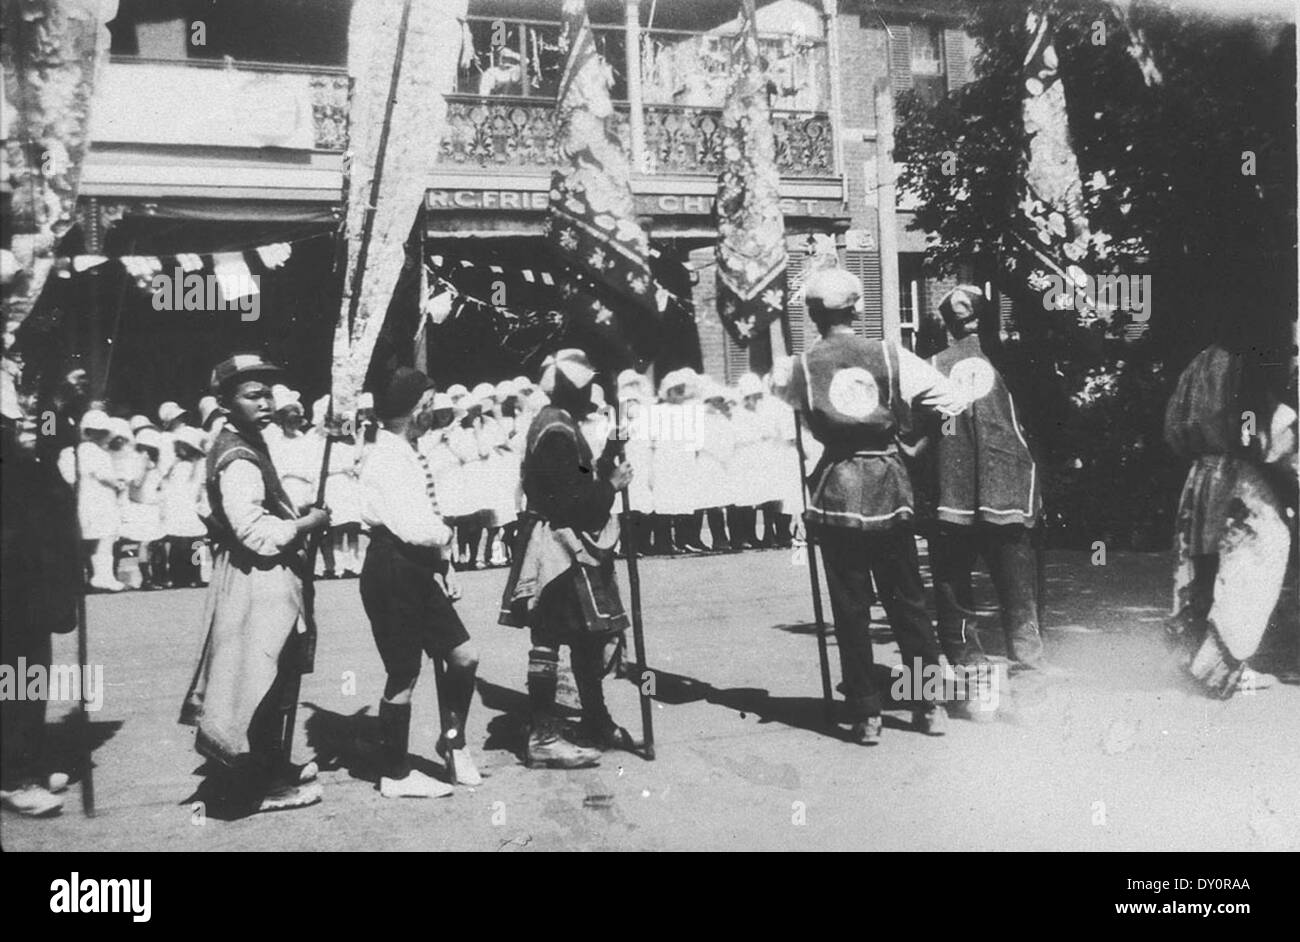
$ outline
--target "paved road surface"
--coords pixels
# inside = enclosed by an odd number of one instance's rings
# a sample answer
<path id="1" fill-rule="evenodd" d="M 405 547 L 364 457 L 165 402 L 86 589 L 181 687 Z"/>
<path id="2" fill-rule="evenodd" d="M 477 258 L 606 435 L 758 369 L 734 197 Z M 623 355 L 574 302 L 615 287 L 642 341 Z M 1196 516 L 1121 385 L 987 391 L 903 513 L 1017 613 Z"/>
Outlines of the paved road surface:
<path id="1" fill-rule="evenodd" d="M 353 580 L 323 583 L 318 593 L 321 636 L 316 674 L 304 679 L 298 751 L 309 742 L 325 761 L 325 801 L 315 808 L 230 822 L 211 819 L 187 802 L 198 782 L 191 730 L 174 722 L 200 646 L 200 589 L 90 598 L 91 662 L 104 665 L 105 701 L 93 718 L 99 815 L 83 818 L 74 785 L 62 817 L 42 822 L 3 815 L 1 839 L 6 850 L 316 850 L 781 849 L 1000 850 L 1300 849 L 1299 687 L 1279 686 L 1224 703 L 1202 699 L 1175 682 L 1162 667 L 1157 634 L 1169 595 L 1169 556 L 1113 553 L 1106 567 L 1093 567 L 1084 553 L 1053 553 L 1049 560 L 1048 653 L 1070 674 L 1043 691 L 1018 691 L 1009 714 L 993 725 L 955 721 L 947 738 L 930 738 L 909 730 L 905 708 L 890 712 L 881 746 L 858 748 L 823 732 L 807 573 L 786 551 L 643 561 L 647 633 L 660 701 L 655 707 L 658 761 L 612 752 L 598 770 L 530 771 L 518 763 L 528 637 L 494 623 L 504 571 L 464 574 L 463 616 L 481 650 L 480 686 L 468 732 L 489 777 L 482 786 L 439 801 L 384 800 L 364 775 L 357 740 L 375 737 L 374 712 L 384 679 Z M 429 670 L 416 692 L 413 751 L 432 760 L 436 714 Z M 639 713 L 631 684 L 610 682 L 614 715 L 635 731 Z M 67 704 L 52 704 L 55 746 L 68 750 Z M 56 638 L 55 661 L 74 662 L 74 638 Z M 877 656 L 897 662 L 897 650 L 880 630 Z"/>

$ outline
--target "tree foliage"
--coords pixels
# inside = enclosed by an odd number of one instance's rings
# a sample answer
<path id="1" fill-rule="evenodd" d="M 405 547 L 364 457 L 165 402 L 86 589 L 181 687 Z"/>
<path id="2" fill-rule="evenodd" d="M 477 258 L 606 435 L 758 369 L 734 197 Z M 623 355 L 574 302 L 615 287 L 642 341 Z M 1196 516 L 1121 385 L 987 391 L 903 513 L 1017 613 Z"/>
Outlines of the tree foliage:
<path id="1" fill-rule="evenodd" d="M 1219 17 L 1149 0 L 1136 0 L 1125 18 L 1116 4 L 1102 0 L 1007 0 L 967 4 L 967 31 L 979 43 L 975 80 L 931 106 L 911 94 L 901 99 L 896 158 L 906 166 L 900 184 L 920 197 L 916 224 L 934 235 L 926 263 L 949 272 L 967 263 L 1006 292 L 1042 307 L 1041 296 L 1007 273 L 998 253 L 1015 211 L 1021 148 L 1021 69 L 1028 39 L 1024 23 L 1030 9 L 1046 12 L 1054 22 L 1071 129 L 1092 228 L 1110 237 L 1098 259 L 1109 272 L 1153 276 L 1152 339 L 1180 362 L 1206 342 L 1215 319 L 1228 305 L 1295 317 L 1296 227 L 1295 26 L 1280 20 Z M 1140 29 L 1162 81 L 1148 86 L 1128 45 Z"/>

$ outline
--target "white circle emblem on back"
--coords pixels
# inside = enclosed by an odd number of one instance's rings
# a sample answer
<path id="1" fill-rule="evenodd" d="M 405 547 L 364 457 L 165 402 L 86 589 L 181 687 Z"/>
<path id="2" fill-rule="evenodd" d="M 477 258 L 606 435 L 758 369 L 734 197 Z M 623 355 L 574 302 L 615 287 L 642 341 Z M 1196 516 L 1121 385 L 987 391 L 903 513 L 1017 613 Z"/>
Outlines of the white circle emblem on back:
<path id="1" fill-rule="evenodd" d="M 854 419 L 864 419 L 879 407 L 879 392 L 875 380 L 868 371 L 859 367 L 851 367 L 837 372 L 830 383 L 829 396 L 832 405 L 839 413 Z"/>
<path id="2" fill-rule="evenodd" d="M 950 382 L 959 389 L 967 401 L 974 401 L 982 398 L 995 388 L 995 373 L 991 365 L 985 360 L 979 357 L 969 357 L 960 361 L 953 366 L 949 375 Z"/>

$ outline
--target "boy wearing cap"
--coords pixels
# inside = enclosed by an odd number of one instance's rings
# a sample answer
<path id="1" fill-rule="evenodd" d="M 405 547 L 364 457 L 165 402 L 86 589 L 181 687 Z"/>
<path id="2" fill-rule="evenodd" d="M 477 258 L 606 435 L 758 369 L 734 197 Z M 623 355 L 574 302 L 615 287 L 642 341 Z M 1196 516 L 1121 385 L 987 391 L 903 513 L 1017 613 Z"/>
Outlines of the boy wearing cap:
<path id="1" fill-rule="evenodd" d="M 455 784 L 474 786 L 482 782 L 465 740 L 465 722 L 474 691 L 478 655 L 452 602 L 459 596 L 450 562 L 454 534 L 441 517 L 432 465 L 418 449 L 419 439 L 433 427 L 436 397 L 432 381 L 420 371 L 401 366 L 376 398 L 376 411 L 383 424 L 360 475 L 362 518 L 372 534 L 360 581 L 362 599 L 388 679 L 379 708 L 383 751 L 380 790 L 383 797 L 445 797 L 453 788 L 411 768 L 408 748 L 411 718 L 411 698 L 425 655 L 446 661 L 446 675 L 439 680 L 443 728 L 437 747 Z"/>
<path id="2" fill-rule="evenodd" d="M 869 630 L 874 580 L 902 656 L 905 671 L 939 666 L 939 645 L 926 608 L 912 528 L 912 489 L 899 449 L 899 429 L 911 404 L 953 415 L 965 405 L 963 398 L 934 368 L 897 344 L 860 338 L 851 327 L 861 290 L 857 278 L 840 268 L 813 272 L 806 284 L 806 304 L 822 338 L 794 361 L 788 383 L 778 383 L 825 450 L 811 474 L 807 525 L 822 549 L 841 659 L 853 742 L 875 744 L 881 735 L 883 694 L 873 676 L 873 653 Z M 945 731 L 946 711 L 918 676 L 912 680 L 926 702 L 914 711 L 914 723 L 921 731 L 938 736 Z"/>
<path id="3" fill-rule="evenodd" d="M 283 747 L 293 676 L 301 670 L 303 638 L 311 631 L 311 613 L 304 603 L 303 582 L 305 575 L 304 534 L 328 527 L 329 511 L 314 507 L 301 515 L 285 493 L 262 434 L 272 421 L 271 381 L 279 369 L 256 354 L 241 354 L 222 362 L 214 369 L 212 385 L 229 417 L 207 456 L 206 488 L 215 561 L 205 607 L 206 639 L 179 721 L 197 727 L 196 750 L 217 764 L 219 795 L 240 811 L 267 811 L 302 807 L 320 801 L 320 785 L 304 781 L 304 771 L 291 766 Z"/>
<path id="4" fill-rule="evenodd" d="M 530 428 L 523 458 L 522 479 L 527 504 L 503 598 L 500 623 L 516 627 L 530 627 L 531 641 L 527 682 L 532 718 L 525 759 L 530 767 L 577 768 L 598 764 L 601 749 L 633 747 L 629 733 L 614 723 L 604 703 L 605 646 L 627 629 L 629 622 L 618 595 L 612 558 L 619 531 L 613 505 L 617 492 L 627 486 L 633 474 L 627 462 L 614 463 L 608 452 L 596 462 L 579 424 L 594 408 L 591 392 L 595 374 L 582 350 L 561 350 L 546 362 L 541 384 L 551 403 L 540 411 Z M 564 740 L 555 706 L 560 645 L 569 645 L 573 673 L 583 710 L 582 733 L 597 749 Z"/>
<path id="5" fill-rule="evenodd" d="M 930 546 L 941 646 L 953 666 L 977 665 L 985 660 L 977 635 L 969 629 L 967 614 L 973 606 L 971 575 L 976 557 L 983 557 L 996 588 L 1009 657 L 1019 670 L 1045 667 L 1037 611 L 1037 582 L 1031 534 L 1041 511 L 1041 490 L 1034 461 L 1009 390 L 982 347 L 980 334 L 993 310 L 980 288 L 961 284 L 942 298 L 939 307 L 949 345 L 932 358 L 933 365 L 945 376 L 968 387 L 971 404 L 954 418 L 932 421 L 926 440 L 934 448 L 928 464 L 937 498 L 937 524 Z"/>

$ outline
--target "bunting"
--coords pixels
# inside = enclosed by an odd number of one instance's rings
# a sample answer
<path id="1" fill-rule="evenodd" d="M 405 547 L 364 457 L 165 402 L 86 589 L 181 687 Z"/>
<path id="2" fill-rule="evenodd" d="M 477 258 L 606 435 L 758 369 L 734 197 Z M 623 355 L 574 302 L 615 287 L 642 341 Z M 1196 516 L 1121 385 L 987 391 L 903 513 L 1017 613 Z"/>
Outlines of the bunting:
<path id="1" fill-rule="evenodd" d="M 564 0 L 561 45 L 569 51 L 558 98 L 558 146 L 566 165 L 552 174 L 546 235 L 562 257 L 619 297 L 648 312 L 657 312 L 649 259 L 651 252 L 647 236 L 636 218 L 627 159 L 607 120 L 614 115 L 609 93 L 610 73 L 598 51 L 584 0 Z"/>
<path id="2" fill-rule="evenodd" d="M 744 346 L 781 315 L 785 306 L 787 260 L 784 221 L 780 206 L 780 183 L 767 95 L 767 80 L 762 67 L 753 0 L 743 0 L 740 30 L 732 44 L 730 67 L 731 76 L 721 117 L 725 168 L 719 178 L 715 212 L 719 237 L 717 245 L 717 301 L 720 318 L 738 344 Z"/>

